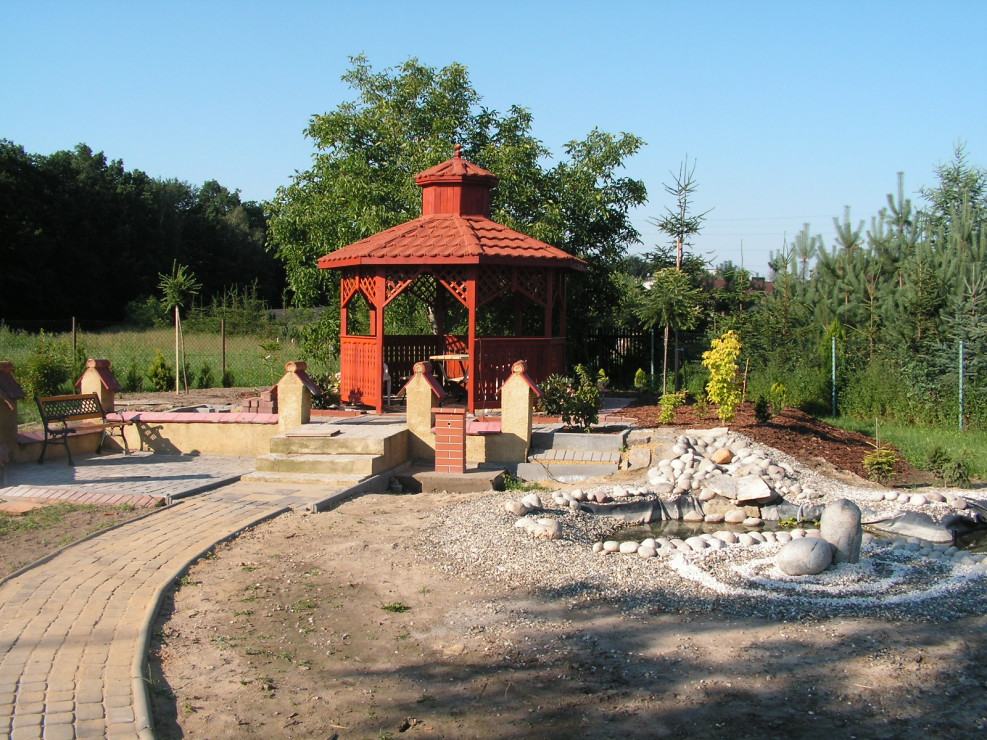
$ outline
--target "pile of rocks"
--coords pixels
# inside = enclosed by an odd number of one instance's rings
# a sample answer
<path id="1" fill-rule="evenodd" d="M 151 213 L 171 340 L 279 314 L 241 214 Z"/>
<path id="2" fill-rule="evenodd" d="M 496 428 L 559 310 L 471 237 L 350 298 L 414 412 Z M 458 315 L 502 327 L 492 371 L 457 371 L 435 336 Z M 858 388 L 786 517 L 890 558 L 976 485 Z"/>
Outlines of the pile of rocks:
<path id="1" fill-rule="evenodd" d="M 551 540 L 560 539 L 562 532 L 561 524 L 557 520 L 545 518 L 531 518 L 526 515 L 542 511 L 544 507 L 540 497 L 535 493 L 530 493 L 519 500 L 510 500 L 505 503 L 505 507 L 508 512 L 520 517 L 515 523 L 516 527 L 524 529 L 534 536 L 539 538 Z"/>
<path id="2" fill-rule="evenodd" d="M 779 518 L 775 512 L 765 512 L 763 508 L 787 500 L 794 503 L 810 503 L 823 495 L 802 485 L 794 469 L 788 463 L 772 461 L 765 452 L 751 446 L 749 439 L 724 428 L 716 428 L 701 436 L 681 435 L 672 448 L 673 457 L 661 461 L 647 472 L 650 489 L 660 496 L 675 496 L 690 492 L 702 502 L 705 521 L 713 523 L 723 522 L 757 527 L 763 518 Z"/>

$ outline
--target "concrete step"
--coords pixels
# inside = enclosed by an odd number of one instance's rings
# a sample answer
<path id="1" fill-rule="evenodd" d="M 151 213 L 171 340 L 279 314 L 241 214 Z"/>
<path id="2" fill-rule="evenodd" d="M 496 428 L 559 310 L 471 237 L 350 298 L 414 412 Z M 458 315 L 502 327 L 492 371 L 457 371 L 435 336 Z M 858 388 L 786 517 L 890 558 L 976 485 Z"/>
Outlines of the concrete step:
<path id="1" fill-rule="evenodd" d="M 304 453 L 325 454 L 337 454 L 384 455 L 394 446 L 406 446 L 407 431 L 405 427 L 396 425 L 384 426 L 365 426 L 349 425 L 345 427 L 341 425 L 312 424 L 272 437 L 270 443 L 270 452 L 282 454 L 300 454 Z"/>
<path id="2" fill-rule="evenodd" d="M 564 432 L 552 430 L 533 431 L 531 444 L 532 448 L 540 450 L 557 449 L 603 452 L 620 451 L 625 445 L 630 430 L 626 429 L 619 433 L 609 433 L 605 434 L 578 432 Z"/>
<path id="3" fill-rule="evenodd" d="M 256 471 L 242 477 L 242 481 L 255 482 L 315 485 L 343 490 L 349 489 L 366 480 L 366 476 L 355 474 L 333 474 L 290 472 Z"/>
<path id="4" fill-rule="evenodd" d="M 258 457 L 256 461 L 256 472 L 293 473 L 301 473 L 318 474 L 324 476 L 353 475 L 368 476 L 383 472 L 394 465 L 388 465 L 384 455 L 320 454 L 284 454 L 276 453 Z"/>
<path id="5" fill-rule="evenodd" d="M 622 452 L 618 451 L 601 451 L 562 449 L 533 449 L 529 455 L 529 461 L 547 463 L 557 462 L 576 463 L 606 463 L 619 464 Z"/>

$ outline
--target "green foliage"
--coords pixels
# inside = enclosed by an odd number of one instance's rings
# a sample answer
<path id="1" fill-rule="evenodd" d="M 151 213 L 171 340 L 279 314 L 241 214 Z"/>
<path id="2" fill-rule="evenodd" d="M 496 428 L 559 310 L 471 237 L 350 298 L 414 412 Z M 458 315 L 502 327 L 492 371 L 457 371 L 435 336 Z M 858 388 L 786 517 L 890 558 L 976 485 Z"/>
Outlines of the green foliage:
<path id="1" fill-rule="evenodd" d="M 719 406 L 718 414 L 720 419 L 728 423 L 733 420 L 742 397 L 738 360 L 742 346 L 736 333 L 731 330 L 711 342 L 711 349 L 703 354 L 703 364 L 710 373 L 710 379 L 706 386 L 706 392 L 710 401 Z"/>
<path id="2" fill-rule="evenodd" d="M 162 352 L 158 351 L 155 359 L 148 371 L 147 377 L 150 390 L 158 392 L 172 390 L 175 386 L 175 379 L 174 368 L 166 360 Z"/>
<path id="3" fill-rule="evenodd" d="M 673 424 L 675 420 L 675 410 L 685 404 L 686 398 L 686 392 L 680 392 L 678 393 L 667 393 L 660 397 L 660 406 L 661 410 L 658 417 L 658 421 L 663 424 Z"/>
<path id="4" fill-rule="evenodd" d="M 962 450 L 960 457 L 954 458 L 944 447 L 936 445 L 929 450 L 926 459 L 925 469 L 931 472 L 948 486 L 967 488 L 971 487 L 971 475 L 970 466 L 967 460 L 970 455 L 969 450 Z"/>
<path id="5" fill-rule="evenodd" d="M 397 67 L 376 71 L 364 56 L 356 56 L 344 76 L 355 97 L 325 114 L 313 116 L 305 133 L 318 149 L 311 168 L 296 175 L 289 186 L 280 188 L 269 205 L 270 215 L 269 248 L 283 264 L 294 305 L 338 305 L 338 273 L 317 268 L 319 256 L 421 215 L 421 194 L 412 176 L 449 158 L 458 142 L 464 148 L 461 156 L 495 173 L 501 181 L 493 194 L 493 219 L 588 260 L 590 272 L 570 283 L 570 314 L 584 321 L 609 315 L 616 289 L 612 274 L 627 245 L 638 239 L 629 211 L 647 199 L 643 182 L 618 175 L 626 160 L 643 147 L 643 141 L 630 134 L 613 135 L 594 130 L 585 139 L 565 144 L 565 156 L 551 169 L 544 168 L 549 152 L 531 133 L 532 117 L 528 110 L 512 105 L 504 115 L 483 106 L 464 66 L 456 63 L 437 70 L 412 58 Z"/>
<path id="6" fill-rule="evenodd" d="M 763 396 L 758 396 L 755 402 L 754 409 L 754 413 L 755 419 L 759 424 L 763 424 L 769 422 L 773 415 L 772 407 L 767 399 Z"/>
<path id="7" fill-rule="evenodd" d="M 895 476 L 894 467 L 898 458 L 894 451 L 877 443 L 871 451 L 866 454 L 862 462 L 863 466 L 871 479 L 883 483 L 889 482 Z"/>
<path id="8" fill-rule="evenodd" d="M 49 396 L 68 391 L 73 368 L 71 348 L 64 342 L 42 331 L 28 358 L 24 371 L 24 387 L 28 396 Z"/>
<path id="9" fill-rule="evenodd" d="M 540 408 L 548 415 L 561 417 L 563 423 L 589 431 L 592 425 L 598 422 L 599 411 L 602 407 L 602 395 L 597 380 L 581 365 L 577 365 L 575 378 L 552 375 L 540 384 L 543 395 L 540 401 Z"/>
<path id="10" fill-rule="evenodd" d="M 504 491 L 528 492 L 533 491 L 541 491 L 548 490 L 536 482 L 528 482 L 506 471 L 503 477 Z"/>
<path id="11" fill-rule="evenodd" d="M 200 389 L 204 389 L 213 388 L 215 385 L 215 378 L 210 364 L 206 361 L 201 367 L 195 378 L 194 387 Z"/>
<path id="12" fill-rule="evenodd" d="M 171 319 L 168 308 L 162 300 L 154 296 L 148 296 L 140 299 L 135 299 L 127 303 L 125 310 L 125 317 L 128 324 L 141 328 L 163 327 L 168 325 Z"/>
<path id="13" fill-rule="evenodd" d="M 329 409 L 340 404 L 339 378 L 337 374 L 329 373 L 309 373 L 311 379 L 322 392 L 321 394 L 312 398 L 312 407 L 316 409 Z"/>
<path id="14" fill-rule="evenodd" d="M 234 387 L 236 386 L 236 382 L 234 374 L 231 369 L 227 368 L 222 374 L 221 383 L 222 387 L 227 388 Z"/>
<path id="15" fill-rule="evenodd" d="M 121 383 L 123 392 L 138 392 L 143 389 L 144 381 L 144 376 L 142 372 L 139 368 L 136 360 L 132 360 L 130 363 Z"/>
<path id="16" fill-rule="evenodd" d="M 635 374 L 633 383 L 635 388 L 639 391 L 647 390 L 649 386 L 649 381 L 648 374 L 643 369 L 639 368 Z"/>

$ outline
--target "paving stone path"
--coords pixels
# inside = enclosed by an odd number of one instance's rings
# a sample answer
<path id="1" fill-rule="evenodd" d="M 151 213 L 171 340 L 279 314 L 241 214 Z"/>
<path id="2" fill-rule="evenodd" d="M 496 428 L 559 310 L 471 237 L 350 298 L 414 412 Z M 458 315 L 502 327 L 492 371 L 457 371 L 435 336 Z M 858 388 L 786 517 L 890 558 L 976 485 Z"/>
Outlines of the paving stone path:
<path id="1" fill-rule="evenodd" d="M 315 508 L 346 494 L 335 488 L 239 482 L 192 496 L 68 548 L 46 561 L 0 582 L 0 737 L 57 740 L 63 738 L 154 738 L 144 671 L 148 633 L 165 590 L 189 564 L 217 543 L 250 526 L 292 508 Z M 198 474 L 210 473 L 198 483 L 211 488 L 214 479 L 229 473 L 230 459 L 202 458 Z M 137 494 L 145 487 L 135 468 L 127 470 L 125 461 L 112 466 Z M 193 493 L 185 478 L 174 477 L 172 492 Z M 13 488 L 0 488 L 0 498 L 6 497 Z M 77 477 L 87 467 L 89 461 L 75 469 Z M 152 464 L 133 460 L 132 465 Z M 158 494 L 171 495 L 159 487 Z"/>

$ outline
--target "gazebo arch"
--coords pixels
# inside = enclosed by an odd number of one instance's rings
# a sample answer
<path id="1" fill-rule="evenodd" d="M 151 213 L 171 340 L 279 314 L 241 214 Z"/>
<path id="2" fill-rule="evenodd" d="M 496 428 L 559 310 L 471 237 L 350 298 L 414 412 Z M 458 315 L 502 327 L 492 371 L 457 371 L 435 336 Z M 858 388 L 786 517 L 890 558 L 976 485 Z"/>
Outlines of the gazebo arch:
<path id="1" fill-rule="evenodd" d="M 499 385 L 509 376 L 513 362 L 525 359 L 530 376 L 537 382 L 565 369 L 566 270 L 586 271 L 586 263 L 564 251 L 490 220 L 491 189 L 498 184 L 497 176 L 461 158 L 461 148 L 457 145 L 454 157 L 415 176 L 422 191 L 422 216 L 320 257 L 318 267 L 341 271 L 341 333 L 340 344 L 342 401 L 383 408 L 383 366 L 386 362 L 392 377 L 411 376 L 414 363 L 441 355 L 465 355 L 463 370 L 467 411 L 498 406 Z M 520 309 L 515 312 L 515 337 L 477 336 L 477 312 L 501 296 L 512 295 L 517 308 L 521 297 L 544 309 L 541 334 L 523 336 Z M 428 335 L 384 335 L 384 313 L 389 303 L 406 291 L 426 303 L 435 319 L 436 333 Z M 360 295 L 368 303 L 370 319 L 368 334 L 350 334 L 350 305 Z M 462 305 L 467 312 L 466 334 L 446 334 L 449 299 Z"/>

